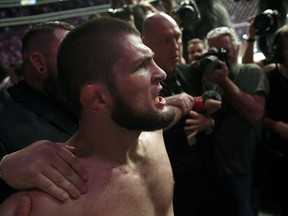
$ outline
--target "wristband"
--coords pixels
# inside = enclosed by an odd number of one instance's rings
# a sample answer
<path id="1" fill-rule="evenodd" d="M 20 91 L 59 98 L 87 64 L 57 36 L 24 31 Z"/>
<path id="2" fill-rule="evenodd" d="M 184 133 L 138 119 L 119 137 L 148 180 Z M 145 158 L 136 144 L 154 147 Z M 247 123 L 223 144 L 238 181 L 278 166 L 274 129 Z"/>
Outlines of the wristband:
<path id="1" fill-rule="evenodd" d="M 200 112 L 200 113 L 204 112 L 204 102 L 202 97 L 200 96 L 196 97 L 194 97 L 194 109 L 196 112 Z"/>

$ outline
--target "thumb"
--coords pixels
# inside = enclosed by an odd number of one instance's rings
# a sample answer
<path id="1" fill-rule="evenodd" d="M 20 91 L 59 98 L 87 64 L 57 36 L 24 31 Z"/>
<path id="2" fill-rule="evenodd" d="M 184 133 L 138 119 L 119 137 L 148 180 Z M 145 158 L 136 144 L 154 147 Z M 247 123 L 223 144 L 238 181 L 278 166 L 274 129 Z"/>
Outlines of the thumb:
<path id="1" fill-rule="evenodd" d="M 16 212 L 15 211 L 15 216 L 29 216 L 30 214 L 30 213 L 32 206 L 32 200 L 30 196 L 26 195 L 25 195 L 21 197 L 17 205 Z"/>
<path id="2" fill-rule="evenodd" d="M 75 154 L 76 150 L 76 148 L 72 146 L 66 145 L 63 146 L 72 153 Z"/>
<path id="3" fill-rule="evenodd" d="M 190 110 L 188 114 L 188 116 L 194 119 L 197 117 L 198 117 L 199 114 L 195 111 L 191 110 Z"/>

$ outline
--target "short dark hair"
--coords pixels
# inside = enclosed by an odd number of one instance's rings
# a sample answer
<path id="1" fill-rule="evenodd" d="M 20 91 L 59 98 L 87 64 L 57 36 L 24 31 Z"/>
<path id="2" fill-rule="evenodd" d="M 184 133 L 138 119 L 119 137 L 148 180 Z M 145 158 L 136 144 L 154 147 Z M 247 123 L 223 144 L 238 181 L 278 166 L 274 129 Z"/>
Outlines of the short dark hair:
<path id="1" fill-rule="evenodd" d="M 79 101 L 81 87 L 87 83 L 95 81 L 100 81 L 105 83 L 109 86 L 113 86 L 113 82 L 112 68 L 116 60 L 118 59 L 122 52 L 121 45 L 121 38 L 131 34 L 136 35 L 140 37 L 140 33 L 136 29 L 126 22 L 116 18 L 106 17 L 100 17 L 102 18 L 97 18 L 78 26 L 67 34 L 60 44 L 58 51 L 57 59 L 58 75 L 59 81 L 64 93 L 70 101 L 77 115 L 80 115 L 81 105 Z"/>
<path id="2" fill-rule="evenodd" d="M 42 51 L 47 43 L 54 39 L 54 34 L 55 30 L 60 29 L 66 30 L 68 31 L 73 30 L 74 26 L 62 21 L 48 21 L 50 22 L 45 22 L 33 25 L 32 28 L 29 29 L 24 36 L 22 40 L 22 54 L 24 59 L 22 60 L 25 60 L 25 56 L 29 55 L 29 51 L 32 49 L 38 49 Z"/>

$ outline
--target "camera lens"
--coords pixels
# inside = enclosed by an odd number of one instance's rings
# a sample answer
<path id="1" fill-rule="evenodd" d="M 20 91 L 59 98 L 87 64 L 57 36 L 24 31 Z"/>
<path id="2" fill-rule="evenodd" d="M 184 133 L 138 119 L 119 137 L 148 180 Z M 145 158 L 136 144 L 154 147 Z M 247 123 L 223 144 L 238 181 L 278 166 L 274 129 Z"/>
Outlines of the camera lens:
<path id="1" fill-rule="evenodd" d="M 214 69 L 219 68 L 219 60 L 217 56 L 210 55 L 212 56 L 208 56 L 200 60 L 199 67 L 199 68 L 204 74 L 209 73 L 211 73 Z"/>
<path id="2" fill-rule="evenodd" d="M 194 0 L 185 0 L 180 3 L 180 7 L 175 10 L 175 14 L 177 14 L 182 22 L 181 27 L 183 27 L 183 29 L 187 31 L 191 31 L 195 29 L 195 28 L 199 23 L 201 19 L 200 13 L 198 8 Z"/>
<path id="3" fill-rule="evenodd" d="M 262 13 L 256 16 L 253 24 L 256 31 L 256 34 L 260 35 L 261 34 L 270 33 L 276 30 L 278 26 L 278 21 L 279 15 L 277 11 L 275 10 L 267 9 Z"/>
<path id="4" fill-rule="evenodd" d="M 274 25 L 273 24 L 273 17 L 272 19 L 271 15 L 267 14 L 261 14 L 255 18 L 254 27 L 260 31 L 265 31 L 269 30 L 270 26 Z"/>

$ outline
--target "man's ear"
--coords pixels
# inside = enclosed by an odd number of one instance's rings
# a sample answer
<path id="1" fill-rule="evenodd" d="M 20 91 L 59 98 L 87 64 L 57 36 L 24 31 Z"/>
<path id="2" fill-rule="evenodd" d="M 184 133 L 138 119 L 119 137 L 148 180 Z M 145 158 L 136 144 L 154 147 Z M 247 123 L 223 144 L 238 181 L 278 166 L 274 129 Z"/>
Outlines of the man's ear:
<path id="1" fill-rule="evenodd" d="M 80 102 L 83 107 L 84 108 L 96 112 L 106 111 L 108 107 L 108 97 L 107 92 L 104 86 L 104 85 L 97 83 L 94 83 L 85 85 L 81 88 L 80 95 Z"/>
<path id="2" fill-rule="evenodd" d="M 35 69 L 38 73 L 39 74 L 45 75 L 47 72 L 46 61 L 43 54 L 39 52 L 32 52 L 29 59 L 30 59 L 31 64 L 33 65 Z"/>

